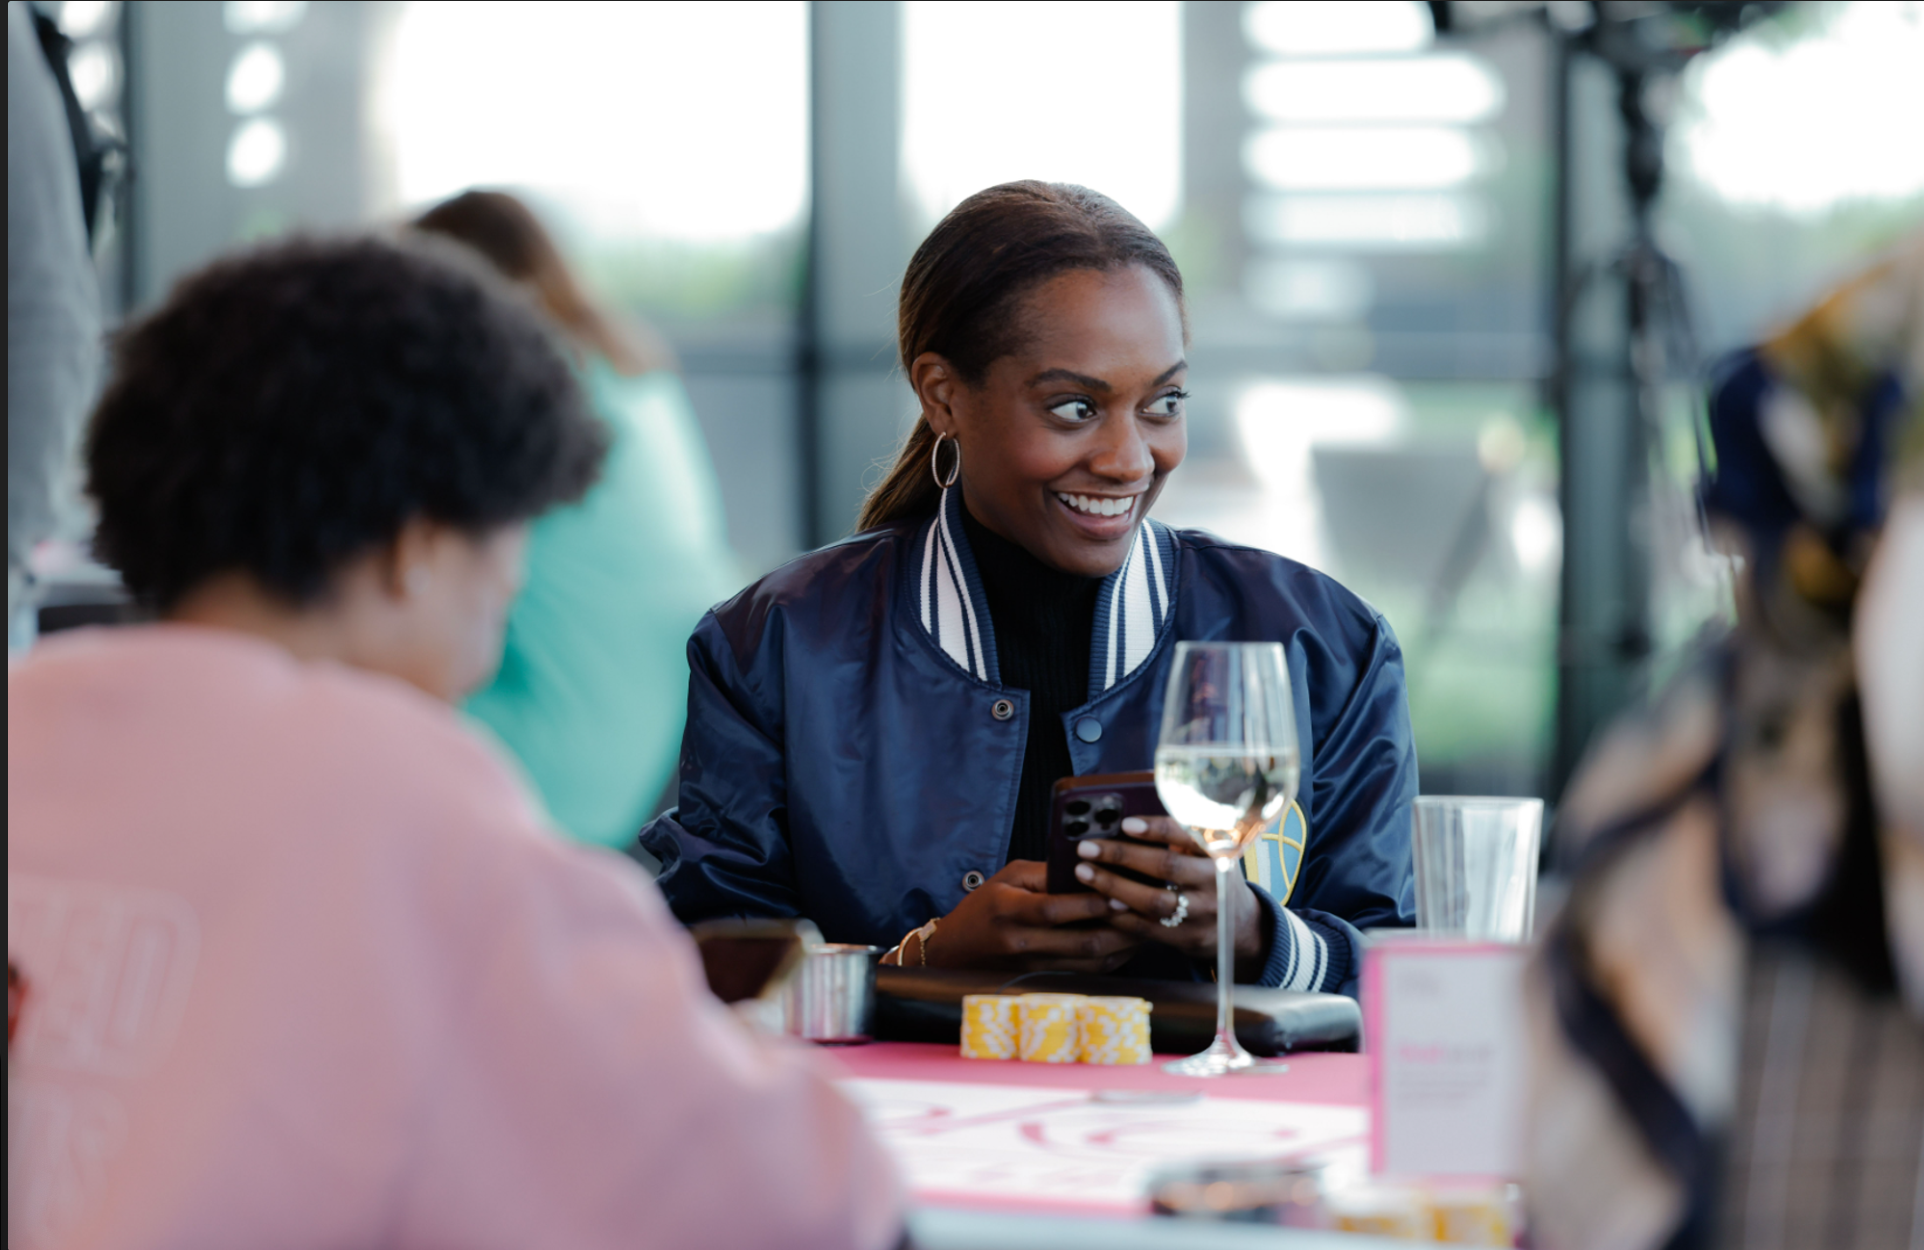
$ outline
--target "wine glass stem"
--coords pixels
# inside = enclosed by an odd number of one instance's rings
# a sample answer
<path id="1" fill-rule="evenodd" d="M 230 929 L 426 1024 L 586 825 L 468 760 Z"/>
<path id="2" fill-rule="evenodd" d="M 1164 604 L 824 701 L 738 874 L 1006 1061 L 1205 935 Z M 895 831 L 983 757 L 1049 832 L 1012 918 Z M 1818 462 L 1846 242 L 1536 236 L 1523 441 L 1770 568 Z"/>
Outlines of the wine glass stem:
<path id="1" fill-rule="evenodd" d="M 1230 899 L 1231 874 L 1235 865 L 1235 857 L 1219 857 L 1214 859 L 1217 886 L 1218 984 L 1217 1040 L 1219 1045 L 1233 1049 L 1236 1045 L 1233 1029 L 1231 990 L 1234 981 L 1235 957 Z"/>

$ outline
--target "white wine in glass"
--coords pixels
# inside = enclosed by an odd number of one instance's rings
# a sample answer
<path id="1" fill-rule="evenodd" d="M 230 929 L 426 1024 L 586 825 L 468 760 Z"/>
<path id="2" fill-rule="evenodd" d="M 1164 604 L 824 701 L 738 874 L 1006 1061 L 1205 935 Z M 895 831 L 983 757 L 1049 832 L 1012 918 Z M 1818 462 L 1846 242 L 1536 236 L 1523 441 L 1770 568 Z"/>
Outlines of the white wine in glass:
<path id="1" fill-rule="evenodd" d="M 1283 813 L 1296 794 L 1300 778 L 1300 758 L 1286 655 L 1278 643 L 1180 642 L 1167 686 L 1155 766 L 1157 792 L 1164 806 L 1215 863 L 1218 904 L 1218 1014 L 1216 1036 L 1208 1050 L 1165 1066 L 1181 1075 L 1210 1076 L 1282 1066 L 1260 1062 L 1241 1047 L 1234 1034 L 1232 996 L 1235 966 L 1231 900 L 1242 850 Z"/>
<path id="2" fill-rule="evenodd" d="M 1166 808 L 1210 856 L 1236 856 L 1278 816 L 1297 790 L 1300 768 L 1298 751 L 1293 745 L 1266 756 L 1253 756 L 1240 747 L 1194 746 L 1160 747 L 1155 756 L 1157 790 Z"/>

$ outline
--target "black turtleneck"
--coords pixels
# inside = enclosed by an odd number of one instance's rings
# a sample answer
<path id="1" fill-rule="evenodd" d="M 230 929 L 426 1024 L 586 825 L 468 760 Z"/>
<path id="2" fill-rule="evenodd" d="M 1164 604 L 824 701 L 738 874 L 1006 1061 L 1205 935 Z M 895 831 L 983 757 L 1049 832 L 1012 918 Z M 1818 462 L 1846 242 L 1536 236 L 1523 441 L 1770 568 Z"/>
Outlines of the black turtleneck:
<path id="1" fill-rule="evenodd" d="M 1029 692 L 1029 721 L 1009 854 L 1009 859 L 1045 860 L 1053 782 L 1074 772 L 1061 715 L 1088 700 L 1091 642 L 1100 579 L 1060 572 L 977 522 L 965 508 L 961 509 L 965 534 L 988 602 L 1002 684 Z"/>

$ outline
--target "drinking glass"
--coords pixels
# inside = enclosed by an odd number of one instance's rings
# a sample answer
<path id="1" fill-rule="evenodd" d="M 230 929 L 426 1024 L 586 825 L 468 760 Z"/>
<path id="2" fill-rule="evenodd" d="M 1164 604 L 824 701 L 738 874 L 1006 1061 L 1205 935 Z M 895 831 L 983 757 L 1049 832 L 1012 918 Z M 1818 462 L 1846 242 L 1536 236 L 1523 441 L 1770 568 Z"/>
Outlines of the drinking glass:
<path id="1" fill-rule="evenodd" d="M 1242 849 L 1283 813 L 1298 791 L 1300 761 L 1289 675 L 1284 650 L 1278 643 L 1178 642 L 1155 755 L 1156 788 L 1163 805 L 1214 862 L 1218 900 L 1218 1015 L 1215 1041 L 1201 1053 L 1165 1066 L 1179 1075 L 1210 1076 L 1277 1066 L 1260 1062 L 1241 1048 L 1233 1032 L 1232 998 L 1235 965 L 1230 896 Z"/>
<path id="2" fill-rule="evenodd" d="M 1418 926 L 1425 932 L 1520 944 L 1531 940 L 1543 804 L 1540 799 L 1448 796 L 1424 796 L 1415 801 L 1412 827 Z"/>

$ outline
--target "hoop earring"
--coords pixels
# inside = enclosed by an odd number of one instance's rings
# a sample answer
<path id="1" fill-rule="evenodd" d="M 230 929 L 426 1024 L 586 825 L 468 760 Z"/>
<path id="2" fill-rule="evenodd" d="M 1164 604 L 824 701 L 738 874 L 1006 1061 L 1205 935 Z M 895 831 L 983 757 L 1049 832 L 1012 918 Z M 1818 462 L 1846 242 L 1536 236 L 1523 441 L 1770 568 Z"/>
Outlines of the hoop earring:
<path id="1" fill-rule="evenodd" d="M 954 436 L 945 433 L 939 434 L 931 450 L 931 474 L 938 488 L 945 491 L 953 485 L 959 476 L 961 457 L 959 441 L 955 443 L 953 467 L 946 481 L 939 472 L 939 451 L 944 441 L 954 441 Z"/>

